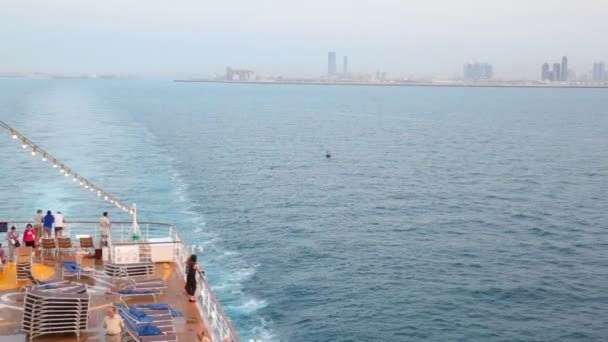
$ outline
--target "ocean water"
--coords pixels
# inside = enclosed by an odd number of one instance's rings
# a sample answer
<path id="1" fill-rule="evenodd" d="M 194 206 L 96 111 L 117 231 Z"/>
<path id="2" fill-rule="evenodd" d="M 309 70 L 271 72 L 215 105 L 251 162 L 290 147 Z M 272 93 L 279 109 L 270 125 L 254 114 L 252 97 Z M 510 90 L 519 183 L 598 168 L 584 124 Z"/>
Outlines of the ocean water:
<path id="1" fill-rule="evenodd" d="M 244 341 L 604 341 L 608 340 L 608 91 L 599 89 L 512 89 L 405 87 L 352 87 L 178 83 L 165 80 L 86 80 L 0 79 L 0 117 L 40 144 L 82 174 L 129 202 L 138 202 L 141 219 L 175 222 L 192 243 L 206 246 L 200 260 Z M 68 218 L 97 218 L 107 208 L 115 220 L 128 218 L 57 175 L 57 171 L 26 153 L 6 134 L 0 137 L 0 194 L 0 218 L 29 218 L 36 208 L 62 210 Z"/>

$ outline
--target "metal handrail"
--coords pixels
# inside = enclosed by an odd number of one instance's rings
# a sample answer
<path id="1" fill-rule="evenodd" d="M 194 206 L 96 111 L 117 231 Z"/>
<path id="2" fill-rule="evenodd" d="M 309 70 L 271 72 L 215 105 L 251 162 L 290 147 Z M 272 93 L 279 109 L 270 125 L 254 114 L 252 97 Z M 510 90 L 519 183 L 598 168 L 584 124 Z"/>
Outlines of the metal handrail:
<path id="1" fill-rule="evenodd" d="M 176 245 L 173 258 L 183 278 L 186 279 L 183 263 L 189 255 L 187 253 L 191 250 L 186 245 L 175 225 L 159 222 L 139 222 L 140 230 L 142 235 L 140 240 L 124 241 L 125 227 L 131 227 L 132 222 L 122 221 L 113 221 L 110 237 L 110 244 L 114 246 L 135 245 L 145 244 L 146 245 L 161 245 L 171 243 Z M 197 274 L 197 287 L 199 290 L 197 297 L 197 305 L 202 318 L 204 319 L 214 342 L 223 342 L 224 337 L 230 337 L 232 342 L 241 342 L 231 322 L 219 301 L 209 285 L 207 279 L 200 274 Z M 70 229 L 70 235 L 81 233 L 87 233 L 96 239 L 99 232 L 98 225 L 99 221 L 79 220 L 73 220 L 65 221 L 66 225 L 74 226 L 85 225 L 90 229 Z M 0 220 L 0 222 L 6 222 L 10 225 L 25 225 L 33 222 L 21 220 Z M 171 241 L 145 241 L 151 238 L 169 238 Z M 115 228 L 120 226 L 120 230 Z"/>
<path id="2" fill-rule="evenodd" d="M 199 286 L 196 286 L 200 289 L 200 293 L 197 299 L 197 303 L 202 308 L 201 312 L 207 310 L 206 314 L 209 316 L 206 319 L 211 322 L 210 330 L 211 328 L 214 340 L 221 341 L 226 337 L 230 337 L 232 342 L 239 342 L 240 340 L 232 324 L 232 321 L 229 319 L 219 301 L 210 287 L 205 276 L 199 271 L 197 274 L 197 282 Z M 213 318 L 217 318 L 217 325 Z"/>

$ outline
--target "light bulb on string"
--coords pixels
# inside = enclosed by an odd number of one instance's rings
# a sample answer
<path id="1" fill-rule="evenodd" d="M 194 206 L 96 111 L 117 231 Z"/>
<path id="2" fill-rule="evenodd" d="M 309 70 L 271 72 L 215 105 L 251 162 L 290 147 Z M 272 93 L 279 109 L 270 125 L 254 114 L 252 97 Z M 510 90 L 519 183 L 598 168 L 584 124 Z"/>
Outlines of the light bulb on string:
<path id="1" fill-rule="evenodd" d="M 58 166 L 56 160 L 54 160 L 53 163 L 52 167 L 55 168 L 59 167 Z"/>
<path id="2" fill-rule="evenodd" d="M 18 139 L 16 138 L 18 137 L 16 132 L 15 130 L 11 128 L 10 130 L 12 138 L 14 139 Z"/>
<path id="3" fill-rule="evenodd" d="M 86 189 L 88 189 L 89 188 L 88 184 L 85 184 L 84 187 Z"/>
<path id="4" fill-rule="evenodd" d="M 37 146 L 34 146 L 32 149 L 31 155 L 32 154 L 34 156 L 36 155 L 37 151 Z"/>
<path id="5" fill-rule="evenodd" d="M 42 160 L 43 162 L 47 161 L 47 156 L 46 152 L 44 153 L 43 154 Z"/>
<path id="6" fill-rule="evenodd" d="M 22 141 L 22 147 L 25 149 L 26 148 L 28 144 L 27 145 L 27 141 L 24 137 Z"/>
<path id="7" fill-rule="evenodd" d="M 69 177 L 70 173 L 70 172 L 68 169 L 65 173 L 65 177 Z"/>
<path id="8" fill-rule="evenodd" d="M 108 201 L 106 200 L 108 200 L 108 196 L 104 196 L 104 200 Z"/>
<path id="9" fill-rule="evenodd" d="M 76 182 L 77 181 L 77 177 L 75 175 L 72 180 L 74 181 L 72 182 Z"/>

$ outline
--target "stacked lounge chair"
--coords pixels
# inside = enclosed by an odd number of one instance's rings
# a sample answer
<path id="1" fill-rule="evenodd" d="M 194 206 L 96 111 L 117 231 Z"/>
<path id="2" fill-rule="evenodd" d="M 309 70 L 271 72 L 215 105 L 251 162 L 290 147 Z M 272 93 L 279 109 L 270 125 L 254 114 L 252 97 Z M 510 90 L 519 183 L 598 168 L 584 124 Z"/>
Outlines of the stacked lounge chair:
<path id="1" fill-rule="evenodd" d="M 114 277 L 137 276 L 150 276 L 154 274 L 155 270 L 155 264 L 151 262 L 144 262 L 140 263 L 117 264 L 109 263 L 104 263 L 104 272 L 108 275 Z"/>
<path id="2" fill-rule="evenodd" d="M 22 281 L 30 279 L 32 272 L 32 259 L 33 247 L 19 247 L 17 250 L 16 275 L 17 281 Z"/>
<path id="3" fill-rule="evenodd" d="M 26 287 L 26 293 L 24 299 L 24 312 L 22 318 L 22 330 L 26 332 L 29 336 L 30 341 L 39 336 L 48 334 L 75 333 L 80 338 L 80 332 L 87 329 L 88 317 L 90 298 L 85 285 L 67 281 L 59 281 L 38 285 L 34 285 Z"/>

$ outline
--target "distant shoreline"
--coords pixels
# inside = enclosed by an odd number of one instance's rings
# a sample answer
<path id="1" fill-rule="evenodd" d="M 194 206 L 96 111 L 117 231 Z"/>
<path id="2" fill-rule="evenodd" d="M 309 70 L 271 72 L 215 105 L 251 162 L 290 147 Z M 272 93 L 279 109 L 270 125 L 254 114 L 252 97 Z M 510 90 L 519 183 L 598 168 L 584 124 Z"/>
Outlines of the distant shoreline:
<path id="1" fill-rule="evenodd" d="M 238 84 L 273 85 L 310 85 L 333 86 L 369 86 L 392 87 L 463 87 L 486 88 L 570 88 L 593 89 L 599 89 L 608 88 L 608 85 L 583 85 L 561 84 L 510 84 L 506 83 L 502 84 L 472 83 L 454 84 L 426 82 L 407 82 L 385 83 L 361 82 L 332 82 L 310 81 L 237 81 L 221 80 L 199 79 L 175 79 L 174 82 L 195 83 L 215 83 Z"/>

